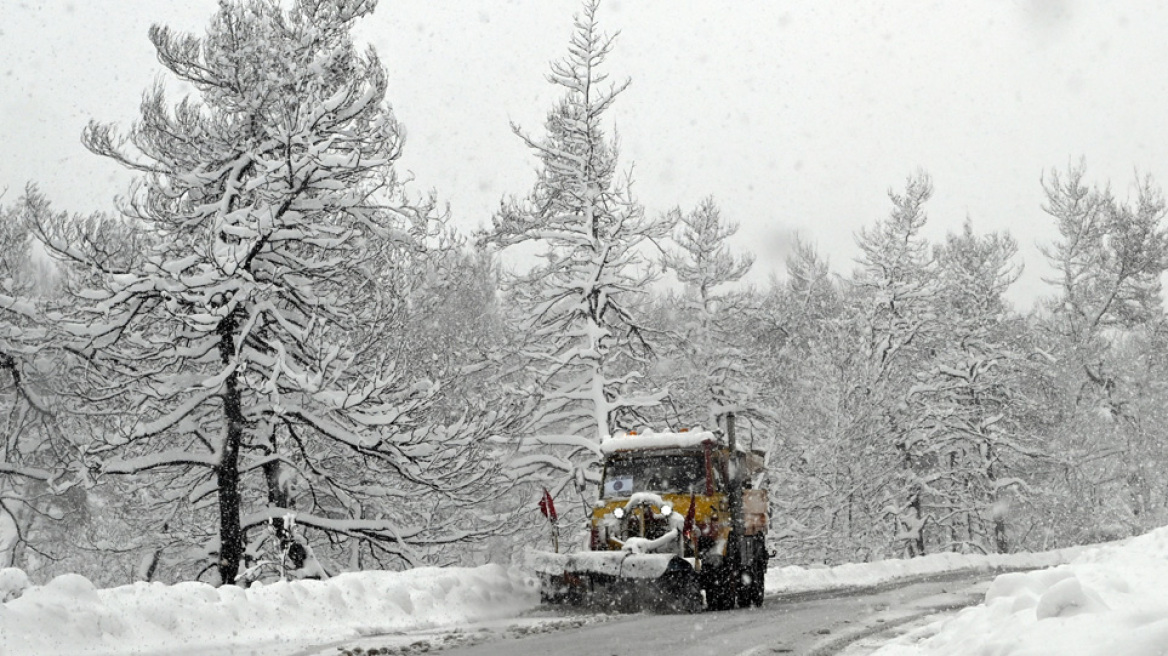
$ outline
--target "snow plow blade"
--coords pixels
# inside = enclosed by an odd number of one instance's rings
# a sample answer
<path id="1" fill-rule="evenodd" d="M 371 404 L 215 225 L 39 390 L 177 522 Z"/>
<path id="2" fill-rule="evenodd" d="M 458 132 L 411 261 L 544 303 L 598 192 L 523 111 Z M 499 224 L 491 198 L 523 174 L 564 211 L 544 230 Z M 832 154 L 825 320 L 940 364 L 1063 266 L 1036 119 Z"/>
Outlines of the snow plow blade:
<path id="1" fill-rule="evenodd" d="M 672 554 L 634 554 L 621 551 L 592 551 L 567 554 L 529 551 L 529 563 L 541 578 L 541 598 L 544 603 L 604 608 L 624 612 L 663 609 L 674 612 L 697 612 L 703 608 L 700 581 L 691 561 Z"/>

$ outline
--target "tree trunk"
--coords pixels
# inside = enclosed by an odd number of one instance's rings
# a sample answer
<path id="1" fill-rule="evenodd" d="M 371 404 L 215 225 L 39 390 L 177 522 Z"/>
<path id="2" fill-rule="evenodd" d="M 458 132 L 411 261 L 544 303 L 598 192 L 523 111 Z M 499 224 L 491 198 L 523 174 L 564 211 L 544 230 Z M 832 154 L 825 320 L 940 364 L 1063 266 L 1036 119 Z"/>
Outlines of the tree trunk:
<path id="1" fill-rule="evenodd" d="M 281 462 L 276 459 L 263 464 L 263 470 L 267 491 L 267 498 L 269 507 L 292 510 L 292 503 L 287 490 L 280 482 Z M 291 569 L 300 569 L 303 565 L 305 557 L 292 547 L 294 542 L 292 532 L 285 524 L 283 517 L 274 517 L 272 523 L 277 540 L 277 548 L 280 554 L 286 554 L 291 562 Z M 275 434 L 273 432 L 271 440 L 271 451 L 269 455 L 275 455 L 277 451 Z"/>
<path id="2" fill-rule="evenodd" d="M 913 512 L 915 523 L 915 535 L 911 540 L 912 557 L 918 557 L 926 554 L 924 535 L 923 516 L 921 495 L 919 490 L 914 490 L 912 499 L 910 506 Z"/>
<path id="3" fill-rule="evenodd" d="M 1009 545 L 1007 535 L 1005 519 L 995 515 L 993 522 L 994 541 L 997 553 L 1004 554 L 1009 552 Z"/>
<path id="4" fill-rule="evenodd" d="M 238 462 L 245 421 L 241 406 L 241 394 L 238 383 L 238 375 L 234 372 L 227 377 L 222 397 L 226 419 L 226 432 L 216 472 L 218 488 L 220 550 L 218 567 L 221 584 L 235 583 L 243 553 L 243 537 L 240 518 L 241 506 Z M 237 323 L 235 316 L 230 314 L 218 326 L 220 355 L 224 365 L 229 365 L 235 356 L 234 335 Z"/>
<path id="5" fill-rule="evenodd" d="M 994 545 L 997 553 L 1009 553 L 1009 548 L 1005 512 L 1002 506 L 1003 500 L 1003 492 L 993 484 L 999 479 L 995 467 L 995 453 L 992 445 L 988 445 L 986 453 L 989 461 L 986 469 L 987 477 L 993 491 L 991 514 L 992 520 Z"/>

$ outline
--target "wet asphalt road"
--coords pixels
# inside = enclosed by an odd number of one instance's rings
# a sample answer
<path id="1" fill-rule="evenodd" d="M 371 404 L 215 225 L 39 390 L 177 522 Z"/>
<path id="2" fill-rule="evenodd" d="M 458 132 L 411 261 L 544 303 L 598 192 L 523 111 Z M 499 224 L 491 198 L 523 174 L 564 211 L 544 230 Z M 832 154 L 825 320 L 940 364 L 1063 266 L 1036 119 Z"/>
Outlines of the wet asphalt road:
<path id="1" fill-rule="evenodd" d="M 394 654 L 440 653 L 444 656 L 752 656 L 779 654 L 834 654 L 858 636 L 876 633 L 905 620 L 980 602 L 984 584 L 995 575 L 984 573 L 954 575 L 893 587 L 871 590 L 768 597 L 762 607 L 685 615 L 663 615 L 648 613 L 613 616 L 546 612 L 543 616 L 526 618 L 528 629 L 484 629 L 432 636 L 423 641 L 403 640 L 403 635 L 383 642 L 374 637 L 312 653 L 327 656 L 356 652 L 356 646 L 367 652 Z"/>

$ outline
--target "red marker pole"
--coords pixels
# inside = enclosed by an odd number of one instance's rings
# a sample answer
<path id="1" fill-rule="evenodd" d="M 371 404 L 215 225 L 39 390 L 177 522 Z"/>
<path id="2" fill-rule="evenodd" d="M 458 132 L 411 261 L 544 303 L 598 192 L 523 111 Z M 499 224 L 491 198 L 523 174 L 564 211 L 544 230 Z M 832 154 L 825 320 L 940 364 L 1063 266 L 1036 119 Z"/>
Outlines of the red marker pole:
<path id="1" fill-rule="evenodd" d="M 552 497 L 546 488 L 543 489 L 543 498 L 540 500 L 539 505 L 541 512 L 551 523 L 554 552 L 558 554 L 558 518 Z"/>

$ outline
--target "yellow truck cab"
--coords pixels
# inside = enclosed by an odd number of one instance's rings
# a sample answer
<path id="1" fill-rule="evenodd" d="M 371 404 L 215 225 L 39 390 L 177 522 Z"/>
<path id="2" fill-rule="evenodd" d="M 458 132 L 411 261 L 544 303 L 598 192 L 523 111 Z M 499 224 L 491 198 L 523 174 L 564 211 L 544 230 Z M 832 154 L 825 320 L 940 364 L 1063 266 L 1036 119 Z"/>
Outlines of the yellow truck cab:
<path id="1" fill-rule="evenodd" d="M 589 550 L 570 554 L 536 553 L 535 565 L 543 580 L 545 601 L 623 603 L 635 597 L 685 610 L 697 610 L 704 605 L 713 610 L 762 604 L 766 565 L 767 491 L 750 488 L 750 481 L 763 471 L 763 454 L 729 446 L 725 437 L 712 432 L 696 430 L 673 433 L 618 434 L 602 442 L 603 470 L 599 496 L 591 512 Z"/>

